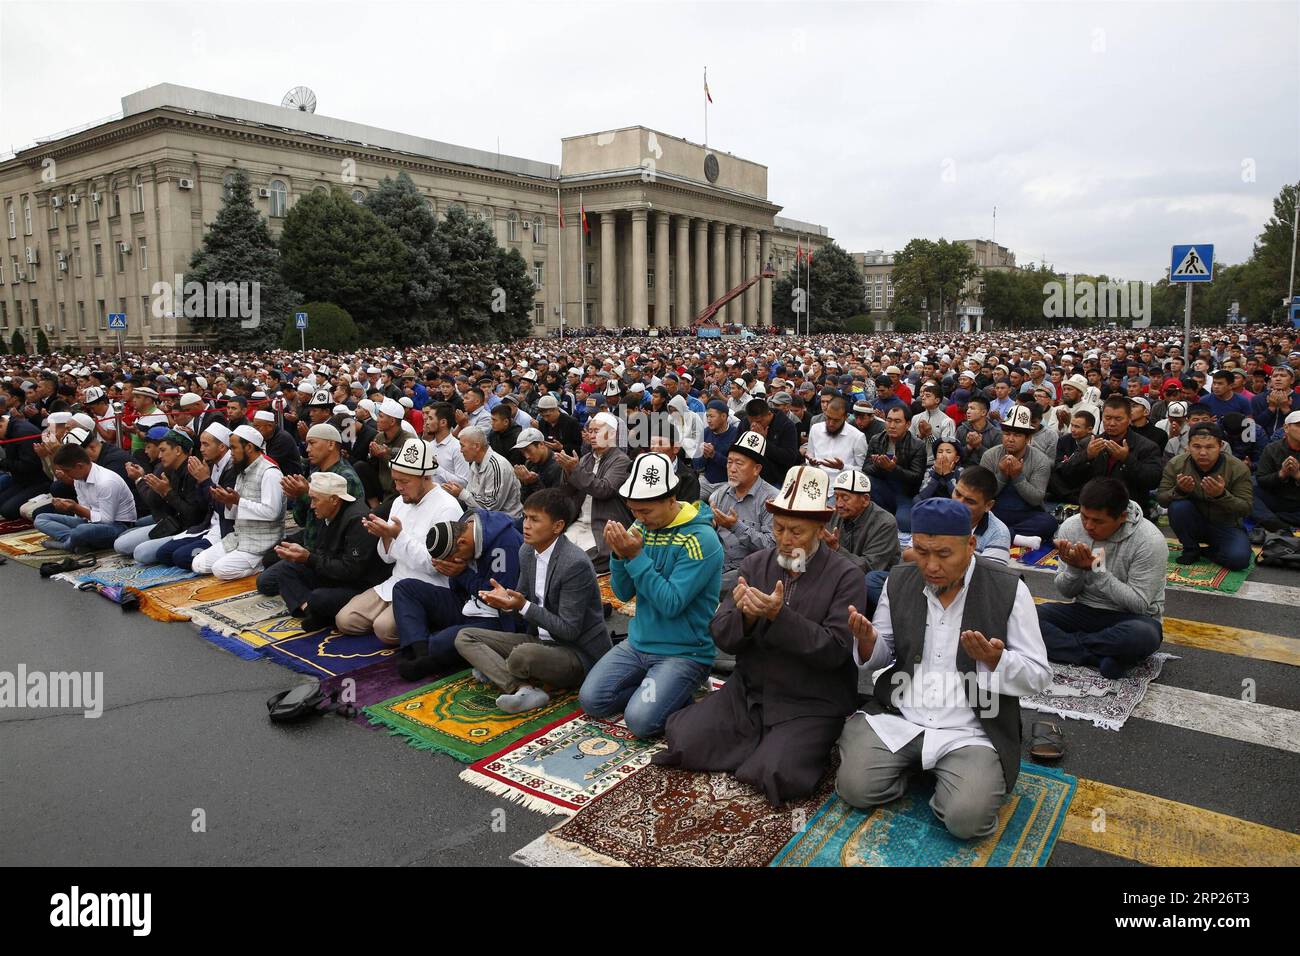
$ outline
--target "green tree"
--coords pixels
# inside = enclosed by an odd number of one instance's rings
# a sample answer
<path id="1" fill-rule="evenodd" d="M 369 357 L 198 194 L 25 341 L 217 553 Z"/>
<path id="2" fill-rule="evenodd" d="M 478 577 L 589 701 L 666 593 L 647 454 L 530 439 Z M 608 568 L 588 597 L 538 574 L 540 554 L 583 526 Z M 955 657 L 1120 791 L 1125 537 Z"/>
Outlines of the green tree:
<path id="1" fill-rule="evenodd" d="M 360 328 L 363 344 L 374 344 L 389 340 L 390 304 L 403 299 L 409 272 L 409 252 L 400 238 L 372 211 L 354 201 L 336 186 L 327 193 L 315 193 L 301 198 L 287 215 L 280 241 L 280 269 L 286 281 L 305 298 L 335 303 L 351 315 Z"/>
<path id="2" fill-rule="evenodd" d="M 13 355 L 22 355 L 26 353 L 26 343 L 21 331 L 16 329 L 13 334 L 10 341 L 10 349 Z"/>
<path id="3" fill-rule="evenodd" d="M 1297 201 L 1300 196 L 1300 183 L 1284 185 L 1273 201 L 1273 214 L 1265 224 L 1254 245 L 1252 255 L 1253 267 L 1247 270 L 1244 277 L 1249 283 L 1249 289 L 1242 292 L 1243 312 L 1258 322 L 1283 322 L 1287 313 L 1283 301 L 1287 295 L 1290 278 L 1294 237 L 1293 226 L 1297 212 Z"/>
<path id="4" fill-rule="evenodd" d="M 0 340 L 0 356 L 4 356 L 9 354 L 9 350 L 7 345 L 1 337 Z"/>
<path id="5" fill-rule="evenodd" d="M 308 314 L 309 322 L 305 337 L 309 348 L 339 351 L 355 348 L 359 342 L 360 334 L 356 323 L 347 312 L 333 303 L 323 302 L 315 302 L 302 305 L 298 310 Z M 304 337 L 291 321 L 285 325 L 280 345 L 284 350 L 297 351 L 300 347 Z"/>
<path id="6" fill-rule="evenodd" d="M 36 344 L 35 353 L 41 355 L 47 355 L 51 352 L 47 336 L 43 329 L 38 329 L 36 336 Z"/>
<path id="7" fill-rule="evenodd" d="M 452 206 L 438 226 L 438 240 L 442 245 L 441 267 L 445 274 L 435 306 L 438 327 L 453 340 L 467 342 L 493 341 L 496 337 L 492 325 L 498 315 L 520 306 L 520 301 L 511 302 L 507 291 L 497 295 L 498 283 L 498 247 L 494 236 L 484 223 L 468 214 L 460 206 Z M 520 289 L 515 289 L 515 300 L 523 299 Z M 528 297 L 527 308 L 531 308 L 531 292 Z"/>
<path id="8" fill-rule="evenodd" d="M 405 346 L 427 342 L 446 329 L 436 328 L 434 307 L 446 277 L 444 244 L 437 238 L 438 222 L 427 202 L 408 175 L 402 171 L 396 179 L 386 177 L 367 197 L 364 204 L 401 240 L 407 251 L 407 270 L 401 294 L 390 302 L 386 321 L 387 333 L 396 344 Z"/>
<path id="9" fill-rule="evenodd" d="M 507 251 L 498 246 L 495 250 L 495 274 L 497 286 L 504 293 L 502 313 L 494 318 L 491 326 L 496 338 L 503 341 L 530 336 L 536 290 L 526 262 L 519 251 L 513 248 Z"/>
<path id="10" fill-rule="evenodd" d="M 865 288 L 861 273 L 851 257 L 834 241 L 813 252 L 811 269 L 806 271 L 802 265 L 775 279 L 773 293 L 773 322 L 779 326 L 797 326 L 803 332 L 805 319 L 810 319 L 812 332 L 816 333 L 844 331 L 851 318 L 862 313 L 865 300 Z M 802 303 L 807 305 L 806 313 L 797 311 Z"/>
<path id="11" fill-rule="evenodd" d="M 939 240 L 913 239 L 895 257 L 893 280 L 895 294 L 891 311 L 896 321 L 899 316 L 928 314 L 939 329 L 956 330 L 956 306 L 967 284 L 980 274 L 980 269 L 972 260 L 969 246 L 940 238 Z"/>
<path id="12" fill-rule="evenodd" d="M 240 170 L 235 172 L 216 218 L 190 262 L 185 284 L 196 281 L 208 289 L 208 283 L 250 283 L 257 291 L 258 312 L 256 325 L 248 327 L 228 309 L 226 318 L 213 315 L 190 317 L 195 328 L 218 339 L 225 348 L 258 350 L 272 347 L 279 340 L 283 327 L 301 300 L 283 280 L 279 270 L 279 252 L 263 218 L 254 207 L 246 174 Z M 174 311 L 180 315 L 184 306 L 183 290 L 174 290 Z"/>

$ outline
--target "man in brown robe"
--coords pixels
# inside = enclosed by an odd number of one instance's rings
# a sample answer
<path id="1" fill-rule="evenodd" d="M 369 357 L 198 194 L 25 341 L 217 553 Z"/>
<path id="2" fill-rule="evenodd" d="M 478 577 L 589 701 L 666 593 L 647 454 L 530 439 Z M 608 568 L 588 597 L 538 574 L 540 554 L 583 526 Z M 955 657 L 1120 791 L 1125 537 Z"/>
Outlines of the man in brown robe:
<path id="1" fill-rule="evenodd" d="M 823 470 L 805 465 L 790 469 L 780 494 L 766 504 L 773 514 L 774 547 L 750 555 L 741 564 L 738 584 L 724 599 L 710 626 L 716 646 L 736 656 L 735 672 L 721 689 L 672 715 L 666 726 L 666 748 L 653 762 L 685 769 L 733 772 L 737 780 L 762 789 L 773 806 L 810 796 L 829 766 L 832 750 L 846 716 L 856 708 L 857 683 L 848 618 L 850 605 L 861 607 L 867 598 L 862 570 L 820 541 L 820 533 L 834 511 L 827 507 L 828 478 Z"/>

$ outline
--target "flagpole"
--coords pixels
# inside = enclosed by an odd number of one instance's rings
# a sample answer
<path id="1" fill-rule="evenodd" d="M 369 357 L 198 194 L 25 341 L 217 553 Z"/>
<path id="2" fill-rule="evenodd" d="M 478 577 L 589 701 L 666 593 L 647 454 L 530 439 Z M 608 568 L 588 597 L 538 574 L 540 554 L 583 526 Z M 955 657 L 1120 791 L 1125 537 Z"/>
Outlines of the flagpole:
<path id="1" fill-rule="evenodd" d="M 704 145 L 707 149 L 708 141 L 708 113 L 709 97 L 707 83 L 707 65 L 704 68 L 704 83 L 706 96 L 704 104 Z"/>
<path id="2" fill-rule="evenodd" d="M 578 223 L 580 251 L 580 275 L 579 279 L 580 295 L 580 323 L 582 327 L 586 328 L 585 293 L 586 278 L 585 261 L 586 229 L 585 222 L 585 204 L 582 191 L 580 191 L 580 213 Z"/>
<path id="3" fill-rule="evenodd" d="M 563 288 L 563 253 L 565 238 L 563 225 L 562 202 L 559 186 L 557 184 L 557 227 L 559 234 L 559 286 L 560 332 L 561 346 L 563 346 L 563 339 L 565 320 L 565 304 Z"/>
<path id="4" fill-rule="evenodd" d="M 812 298 L 811 275 L 811 260 L 812 256 L 811 243 L 811 235 L 810 237 L 809 249 L 807 253 L 806 262 L 808 273 L 808 308 L 807 331 L 808 336 L 811 336 L 811 313 Z"/>

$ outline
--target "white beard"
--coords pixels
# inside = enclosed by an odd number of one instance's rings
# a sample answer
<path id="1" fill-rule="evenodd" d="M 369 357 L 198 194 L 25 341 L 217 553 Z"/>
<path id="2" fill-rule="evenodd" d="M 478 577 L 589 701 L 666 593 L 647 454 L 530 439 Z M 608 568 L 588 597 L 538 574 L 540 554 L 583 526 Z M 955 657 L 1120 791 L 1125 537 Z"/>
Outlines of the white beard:
<path id="1" fill-rule="evenodd" d="M 778 564 L 781 568 L 794 574 L 801 574 L 806 571 L 808 562 L 820 546 L 820 542 L 817 542 L 810 553 L 801 553 L 790 556 L 783 555 L 778 551 L 776 556 Z"/>

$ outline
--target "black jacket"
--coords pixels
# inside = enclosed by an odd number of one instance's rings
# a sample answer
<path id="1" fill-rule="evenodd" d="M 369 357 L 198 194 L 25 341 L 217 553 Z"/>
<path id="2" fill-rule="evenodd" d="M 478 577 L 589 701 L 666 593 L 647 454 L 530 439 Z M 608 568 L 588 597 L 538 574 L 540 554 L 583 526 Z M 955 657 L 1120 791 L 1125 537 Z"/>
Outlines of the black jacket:
<path id="1" fill-rule="evenodd" d="M 43 468 L 40 457 L 35 454 L 34 446 L 40 440 L 41 430 L 15 411 L 10 416 L 5 439 L 10 442 L 4 446 L 6 456 L 0 463 L 0 468 L 12 475 L 15 488 L 40 484 L 48 480 Z M 21 438 L 28 439 L 31 435 L 30 440 L 12 441 Z"/>
<path id="2" fill-rule="evenodd" d="M 1129 446 L 1130 452 L 1124 462 L 1113 462 L 1109 453 L 1104 451 L 1089 460 L 1086 449 L 1081 449 L 1057 466 L 1065 480 L 1071 485 L 1080 487 L 1093 477 L 1115 477 L 1122 481 L 1129 490 L 1130 499 L 1144 506 L 1160 482 L 1164 466 L 1162 451 L 1157 445 L 1130 428 L 1123 442 Z M 1093 437 L 1094 441 L 1103 440 L 1105 435 Z"/>
<path id="3" fill-rule="evenodd" d="M 265 454 L 274 461 L 285 476 L 294 476 L 304 474 L 301 456 L 296 439 L 283 428 L 277 428 L 265 445 Z"/>
<path id="4" fill-rule="evenodd" d="M 150 488 L 143 478 L 135 484 L 137 497 L 154 518 L 157 537 L 178 533 L 195 525 L 208 514 L 208 495 L 200 490 L 198 483 L 190 473 L 185 463 L 173 471 L 160 473 L 169 480 L 171 489 L 164 498 Z"/>
<path id="5" fill-rule="evenodd" d="M 863 471 L 870 476 L 892 476 L 900 481 L 905 494 L 913 496 L 918 492 L 927 468 L 927 455 L 926 446 L 909 431 L 896 443 L 895 452 L 896 467 L 891 471 L 879 468 L 870 460 L 872 455 L 887 455 L 890 440 L 888 434 L 883 432 L 870 439 L 867 448 L 868 457 L 863 466 Z"/>
<path id="6" fill-rule="evenodd" d="M 362 520 L 371 512 L 366 502 L 360 499 L 345 506 L 330 522 L 319 522 L 315 544 L 306 562 L 308 568 L 317 574 L 320 587 L 344 587 L 360 591 L 378 584 L 387 578 L 392 569 L 380 560 L 376 551 L 378 539 L 365 530 Z"/>
<path id="7" fill-rule="evenodd" d="M 502 431 L 490 430 L 487 435 L 489 447 L 506 459 L 512 466 L 524 463 L 521 451 L 515 450 L 514 446 L 522 429 L 517 423 L 513 423 Z"/>
<path id="8" fill-rule="evenodd" d="M 767 446 L 764 465 L 761 474 L 762 479 L 777 488 L 781 488 L 789 469 L 804 462 L 799 450 L 800 444 L 800 435 L 798 427 L 784 412 L 778 411 L 773 414 L 766 438 Z M 740 416 L 737 436 L 751 429 L 746 416 Z M 683 500 L 679 494 L 679 500 Z"/>
<path id="9" fill-rule="evenodd" d="M 559 441 L 565 452 L 571 455 L 579 455 L 582 444 L 582 428 L 578 421 L 570 415 L 562 412 L 554 425 L 549 424 L 544 418 L 539 418 L 539 429 L 545 438 Z"/>

